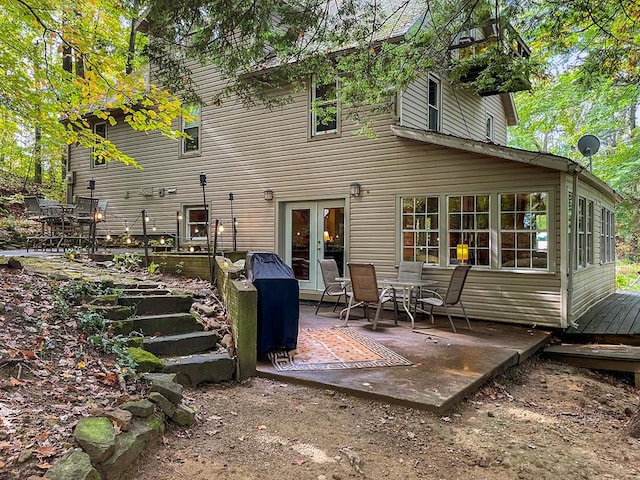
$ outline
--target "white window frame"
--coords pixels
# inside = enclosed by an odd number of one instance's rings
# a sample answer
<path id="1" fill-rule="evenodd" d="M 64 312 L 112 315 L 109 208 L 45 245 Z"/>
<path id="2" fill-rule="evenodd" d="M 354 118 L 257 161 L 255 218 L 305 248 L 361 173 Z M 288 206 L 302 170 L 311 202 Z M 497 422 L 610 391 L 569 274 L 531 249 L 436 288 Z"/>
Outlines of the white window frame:
<path id="1" fill-rule="evenodd" d="M 550 240 L 549 231 L 550 210 L 549 203 L 549 193 L 545 191 L 532 192 L 517 191 L 498 194 L 498 205 L 500 221 L 499 230 L 500 239 L 498 249 L 500 269 L 505 270 L 521 269 L 532 270 L 549 270 L 549 244 Z M 513 209 L 503 209 L 503 197 L 512 196 L 514 201 Z M 544 200 L 544 209 L 537 206 L 540 202 L 533 204 L 534 198 L 538 196 Z M 507 252 L 513 253 L 513 259 L 505 262 Z M 513 237 L 508 246 L 506 241 L 507 237 Z M 504 265 L 513 261 L 512 267 Z M 540 266 L 541 261 L 544 261 L 545 266 Z M 528 261 L 528 265 L 522 264 Z"/>
<path id="2" fill-rule="evenodd" d="M 602 207 L 601 211 L 600 230 L 600 259 L 601 263 L 611 263 L 615 261 L 615 215 L 612 211 L 605 207 Z"/>
<path id="3" fill-rule="evenodd" d="M 184 236 L 187 241 L 207 241 L 206 228 L 208 224 L 206 220 L 206 214 L 209 208 L 205 209 L 203 205 L 186 207 L 185 206 L 184 225 Z M 191 218 L 191 212 L 198 212 L 200 211 L 205 212 L 205 221 L 193 220 Z M 200 224 L 204 227 L 198 228 L 198 233 L 203 235 L 194 235 L 194 232 L 191 227 L 198 227 Z"/>
<path id="4" fill-rule="evenodd" d="M 316 76 L 314 75 L 311 81 L 309 102 L 310 136 L 314 138 L 329 135 L 334 135 L 339 134 L 341 126 L 340 121 L 341 115 L 339 97 L 339 79 L 335 79 L 335 99 L 324 100 L 319 96 L 319 89 L 326 84 L 319 84 Z M 334 107 L 336 111 L 335 128 L 329 128 L 325 130 L 319 129 L 322 125 L 319 120 L 318 110 L 328 107 Z"/>
<path id="5" fill-rule="evenodd" d="M 105 141 L 108 137 L 108 129 L 107 122 L 98 122 L 93 124 L 92 131 L 94 135 L 100 135 Z M 105 159 L 97 159 L 95 155 L 96 148 L 92 149 L 91 164 L 91 168 L 106 168 L 107 163 Z M 99 132 L 98 130 L 103 128 L 103 132 Z"/>
<path id="6" fill-rule="evenodd" d="M 201 104 L 197 103 L 185 104 L 184 108 L 193 116 L 197 118 L 192 121 L 187 120 L 184 116 L 181 119 L 181 132 L 188 134 L 192 138 L 182 138 L 180 144 L 180 155 L 183 156 L 195 155 L 199 154 L 201 150 L 202 133 L 201 122 Z M 194 140 L 196 144 L 194 149 L 193 145 Z"/>
<path id="7" fill-rule="evenodd" d="M 478 268 L 494 271 L 551 272 L 554 241 L 550 234 L 553 208 L 551 196 L 547 188 L 540 191 L 453 193 L 399 195 L 397 207 L 398 256 L 400 260 L 422 261 L 438 266 L 452 266 L 458 263 L 456 256 L 457 243 L 468 244 L 469 257 L 467 262 Z M 527 208 L 517 208 L 516 202 L 512 210 L 502 211 L 502 195 L 528 195 Z M 514 265 L 504 266 L 501 233 L 511 234 L 514 240 L 507 248 L 513 252 Z M 516 261 L 519 251 L 527 251 L 528 265 Z M 503 228 L 503 213 L 511 215 L 514 219 L 507 229 Z M 517 243 L 517 234 L 528 235 L 529 243 Z M 460 209 L 453 211 L 451 200 L 459 198 Z M 534 196 L 543 196 L 544 202 L 533 202 Z M 526 229 L 525 215 L 532 222 Z M 540 262 L 540 257 L 547 261 Z M 431 202 L 432 208 L 427 206 Z"/>
<path id="8" fill-rule="evenodd" d="M 486 140 L 493 142 L 494 140 L 494 126 L 495 124 L 493 115 L 489 114 L 487 114 L 485 130 L 485 134 Z"/>
<path id="9" fill-rule="evenodd" d="M 426 125 L 428 130 L 436 132 L 440 132 L 442 128 L 442 86 L 439 79 L 432 75 L 427 75 L 427 96 L 426 100 L 427 106 L 427 112 Z M 435 88 L 435 94 L 432 94 L 432 89 Z M 432 104 L 432 100 L 436 102 Z M 433 123 L 435 120 L 435 126 Z"/>

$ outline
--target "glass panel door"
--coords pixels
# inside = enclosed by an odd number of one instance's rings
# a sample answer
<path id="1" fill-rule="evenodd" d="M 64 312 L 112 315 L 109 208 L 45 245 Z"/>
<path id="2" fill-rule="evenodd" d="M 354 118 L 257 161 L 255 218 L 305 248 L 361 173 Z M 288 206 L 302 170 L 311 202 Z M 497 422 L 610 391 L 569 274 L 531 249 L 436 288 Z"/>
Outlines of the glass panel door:
<path id="1" fill-rule="evenodd" d="M 340 274 L 344 275 L 345 259 L 345 241 L 344 200 L 333 200 L 331 201 L 320 201 L 293 203 L 286 205 L 286 214 L 285 237 L 286 238 L 284 261 L 291 266 L 301 289 L 320 290 L 324 288 L 322 277 L 318 264 L 318 259 L 332 258 L 336 260 Z"/>

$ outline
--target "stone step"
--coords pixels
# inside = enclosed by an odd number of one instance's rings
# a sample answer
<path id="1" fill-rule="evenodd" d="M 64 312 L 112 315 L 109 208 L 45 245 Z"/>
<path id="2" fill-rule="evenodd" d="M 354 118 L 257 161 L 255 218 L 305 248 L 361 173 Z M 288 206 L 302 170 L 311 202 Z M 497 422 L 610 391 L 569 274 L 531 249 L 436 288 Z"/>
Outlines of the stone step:
<path id="1" fill-rule="evenodd" d="M 159 357 L 168 356 L 190 355 L 191 354 L 215 350 L 218 340 L 218 336 L 215 332 L 203 331 L 198 332 L 193 332 L 175 335 L 170 335 L 147 338 L 143 340 L 143 348 L 148 351 Z"/>
<path id="2" fill-rule="evenodd" d="M 118 305 L 133 306 L 137 315 L 159 315 L 173 313 L 189 312 L 193 301 L 191 295 L 123 295 L 118 298 Z"/>
<path id="3" fill-rule="evenodd" d="M 161 288 L 143 288 L 137 287 L 135 288 L 126 288 L 122 290 L 121 296 L 131 296 L 152 295 L 170 295 L 171 291 L 167 289 Z"/>
<path id="4" fill-rule="evenodd" d="M 162 359 L 165 373 L 177 373 L 177 381 L 183 385 L 194 386 L 207 382 L 213 383 L 232 380 L 235 370 L 235 362 L 229 355 L 226 349 L 220 349 L 213 352 L 166 358 Z"/>
<path id="5" fill-rule="evenodd" d="M 199 322 L 195 316 L 189 313 L 171 313 L 165 314 L 132 317 L 115 323 L 117 332 L 126 335 L 133 332 L 140 332 L 146 336 L 150 336 L 158 334 L 163 335 L 173 335 L 187 333 L 204 330 L 204 326 Z"/>

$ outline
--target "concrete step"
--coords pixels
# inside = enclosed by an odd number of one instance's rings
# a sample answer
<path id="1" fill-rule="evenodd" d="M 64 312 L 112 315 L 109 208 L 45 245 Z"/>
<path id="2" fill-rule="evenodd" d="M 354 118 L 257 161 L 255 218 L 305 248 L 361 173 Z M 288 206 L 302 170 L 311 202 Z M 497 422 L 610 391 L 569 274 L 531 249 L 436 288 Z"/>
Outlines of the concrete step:
<path id="1" fill-rule="evenodd" d="M 229 355 L 226 349 L 221 349 L 214 352 L 167 358 L 162 359 L 165 373 L 177 373 L 177 381 L 183 385 L 195 386 L 204 383 L 209 382 L 213 383 L 231 380 L 235 371 L 235 362 Z"/>
<path id="2" fill-rule="evenodd" d="M 170 313 L 168 314 L 163 314 L 131 317 L 123 321 L 115 322 L 116 330 L 120 333 L 126 335 L 132 332 L 141 332 L 144 336 L 163 335 L 173 335 L 187 333 L 204 330 L 204 326 L 199 322 L 195 316 L 189 313 Z"/>
<path id="3" fill-rule="evenodd" d="M 133 306 L 137 315 L 159 315 L 173 313 L 189 312 L 193 301 L 191 295 L 123 295 L 118 298 L 118 305 Z"/>
<path id="4" fill-rule="evenodd" d="M 143 340 L 143 348 L 148 351 L 159 357 L 168 356 L 190 355 L 191 354 L 215 350 L 218 339 L 216 332 L 200 331 L 174 335 L 170 335 L 147 338 Z"/>

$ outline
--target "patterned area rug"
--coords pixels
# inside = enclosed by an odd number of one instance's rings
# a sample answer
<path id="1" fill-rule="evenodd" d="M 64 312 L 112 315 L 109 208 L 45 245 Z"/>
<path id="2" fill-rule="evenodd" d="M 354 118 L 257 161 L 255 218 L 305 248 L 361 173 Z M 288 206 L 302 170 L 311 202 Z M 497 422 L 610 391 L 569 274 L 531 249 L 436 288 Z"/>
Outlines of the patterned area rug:
<path id="1" fill-rule="evenodd" d="M 296 351 L 290 352 L 270 352 L 268 356 L 277 370 L 282 371 L 321 370 L 364 368 L 413 365 L 408 360 L 382 345 L 348 327 L 335 327 L 327 329 L 303 329 L 299 332 Z"/>

